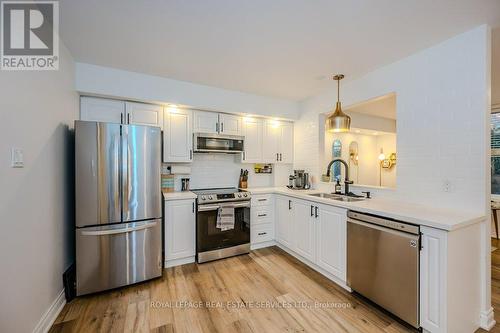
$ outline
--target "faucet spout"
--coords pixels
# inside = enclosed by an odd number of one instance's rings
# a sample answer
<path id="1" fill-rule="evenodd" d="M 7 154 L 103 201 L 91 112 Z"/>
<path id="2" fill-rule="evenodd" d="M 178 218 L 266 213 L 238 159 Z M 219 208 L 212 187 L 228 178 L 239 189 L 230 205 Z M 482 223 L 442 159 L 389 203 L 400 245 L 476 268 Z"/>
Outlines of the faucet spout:
<path id="1" fill-rule="evenodd" d="M 349 167 L 346 161 L 342 159 L 338 158 L 331 160 L 327 167 L 327 172 L 326 174 L 329 178 L 330 174 L 331 167 L 335 162 L 339 162 L 343 164 L 345 168 L 345 172 L 344 189 L 345 195 L 349 195 L 350 191 L 349 190 L 349 184 L 353 184 L 353 182 L 349 180 Z"/>

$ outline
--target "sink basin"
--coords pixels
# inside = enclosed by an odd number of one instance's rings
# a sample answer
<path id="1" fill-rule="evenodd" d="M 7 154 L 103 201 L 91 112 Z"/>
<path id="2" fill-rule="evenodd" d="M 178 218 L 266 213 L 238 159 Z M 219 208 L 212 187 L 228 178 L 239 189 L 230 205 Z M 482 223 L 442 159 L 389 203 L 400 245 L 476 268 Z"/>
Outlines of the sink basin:
<path id="1" fill-rule="evenodd" d="M 311 196 L 329 199 L 338 201 L 349 202 L 356 202 L 365 200 L 365 198 L 361 198 L 351 197 L 343 195 L 332 194 L 326 193 L 317 193 L 313 194 L 308 194 Z"/>

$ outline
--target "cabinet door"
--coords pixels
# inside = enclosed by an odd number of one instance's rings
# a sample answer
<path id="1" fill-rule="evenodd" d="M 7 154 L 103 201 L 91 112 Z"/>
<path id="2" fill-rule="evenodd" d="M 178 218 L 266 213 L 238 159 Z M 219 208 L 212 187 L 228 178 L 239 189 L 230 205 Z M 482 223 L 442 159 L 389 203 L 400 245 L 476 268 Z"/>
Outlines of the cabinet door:
<path id="1" fill-rule="evenodd" d="M 126 123 L 129 124 L 139 125 L 156 126 L 162 128 L 163 126 L 163 107 L 158 105 L 142 103 L 126 102 L 126 106 L 127 118 Z"/>
<path id="2" fill-rule="evenodd" d="M 311 202 L 300 200 L 294 200 L 294 217 L 293 215 L 295 229 L 294 234 L 296 237 L 293 248 L 300 255 L 312 262 L 315 262 L 316 246 L 315 237 L 316 239 L 316 224 L 318 220 L 315 216 L 315 209 L 316 205 Z"/>
<path id="3" fill-rule="evenodd" d="M 164 150 L 163 162 L 192 162 L 193 157 L 192 136 L 192 111 L 183 109 L 177 109 L 173 111 L 165 111 L 164 118 L 164 129 L 163 134 L 164 140 L 163 144 Z"/>
<path id="4" fill-rule="evenodd" d="M 91 121 L 105 122 L 116 123 L 122 123 L 125 119 L 125 102 L 116 100 L 100 98 L 88 97 L 81 97 L 80 102 L 80 120 Z"/>
<path id="5" fill-rule="evenodd" d="M 293 123 L 281 123 L 281 129 L 279 141 L 279 163 L 293 163 L 293 139 L 294 141 L 293 132 Z"/>
<path id="6" fill-rule="evenodd" d="M 198 111 L 194 111 L 194 126 L 193 131 L 197 133 L 210 133 L 214 134 L 218 133 L 219 129 L 218 118 L 219 114 L 214 112 Z"/>
<path id="7" fill-rule="evenodd" d="M 241 117 L 233 115 L 223 114 L 219 114 L 219 126 L 220 126 L 219 130 L 221 134 L 230 135 L 242 135 L 242 121 Z"/>
<path id="8" fill-rule="evenodd" d="M 190 200 L 182 200 L 166 201 L 165 206 L 165 259 L 170 260 L 190 257 L 195 255 L 195 209 L 194 200 L 188 199 Z"/>
<path id="9" fill-rule="evenodd" d="M 262 163 L 263 161 L 262 153 L 263 145 L 263 121 L 260 119 L 251 118 L 243 120 L 243 134 L 245 137 L 244 146 L 244 152 L 242 156 L 243 162 L 248 163 Z"/>
<path id="10" fill-rule="evenodd" d="M 279 122 L 269 120 L 264 122 L 263 137 L 263 162 L 268 163 L 274 163 L 278 162 L 279 158 L 278 151 L 279 141 L 281 134 L 281 130 Z"/>
<path id="11" fill-rule="evenodd" d="M 294 229 L 293 212 L 293 208 L 291 199 L 283 196 L 276 196 L 276 237 L 277 241 L 288 248 L 292 249 L 293 245 L 293 233 Z"/>
<path id="12" fill-rule="evenodd" d="M 317 265 L 342 280 L 346 282 L 346 236 L 347 210 L 326 205 L 318 205 L 319 208 L 318 221 L 316 229 L 317 233 L 316 239 L 317 245 Z"/>
<path id="13" fill-rule="evenodd" d="M 422 236 L 422 249 L 420 255 L 420 325 L 426 330 L 430 332 L 446 332 L 445 317 L 445 308 L 444 301 L 446 298 L 445 284 L 446 256 L 446 231 L 423 227 L 421 228 Z"/>

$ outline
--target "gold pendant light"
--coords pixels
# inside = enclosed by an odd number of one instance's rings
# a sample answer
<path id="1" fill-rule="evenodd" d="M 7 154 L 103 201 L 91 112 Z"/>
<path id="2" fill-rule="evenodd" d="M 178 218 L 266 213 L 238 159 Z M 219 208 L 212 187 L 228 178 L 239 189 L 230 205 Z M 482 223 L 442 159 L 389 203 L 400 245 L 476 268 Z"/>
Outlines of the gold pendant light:
<path id="1" fill-rule="evenodd" d="M 344 79 L 344 74 L 338 74 L 334 76 L 333 75 L 333 79 L 337 81 L 338 85 L 337 90 L 338 95 L 335 112 L 329 116 L 326 120 L 326 127 L 329 132 L 348 132 L 350 129 L 351 118 L 346 114 L 342 111 L 341 106 L 339 95 L 340 91 L 340 80 Z"/>

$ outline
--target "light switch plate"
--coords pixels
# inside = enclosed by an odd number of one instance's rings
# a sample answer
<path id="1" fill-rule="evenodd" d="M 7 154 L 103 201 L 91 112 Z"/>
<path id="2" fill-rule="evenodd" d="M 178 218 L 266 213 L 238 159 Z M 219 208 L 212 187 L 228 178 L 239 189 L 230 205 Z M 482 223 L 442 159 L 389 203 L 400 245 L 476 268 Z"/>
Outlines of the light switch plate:
<path id="1" fill-rule="evenodd" d="M 16 168 L 22 168 L 24 167 L 23 150 L 19 148 L 11 148 L 11 167 Z"/>

